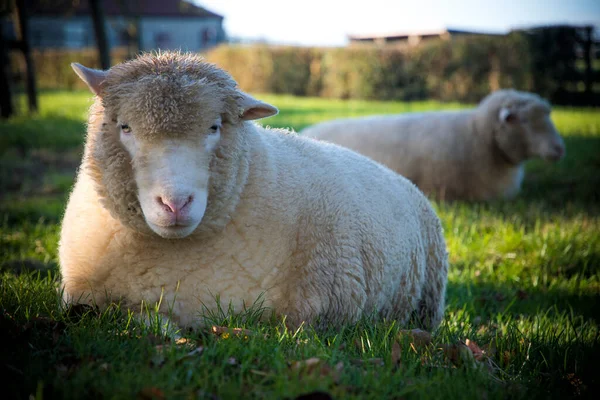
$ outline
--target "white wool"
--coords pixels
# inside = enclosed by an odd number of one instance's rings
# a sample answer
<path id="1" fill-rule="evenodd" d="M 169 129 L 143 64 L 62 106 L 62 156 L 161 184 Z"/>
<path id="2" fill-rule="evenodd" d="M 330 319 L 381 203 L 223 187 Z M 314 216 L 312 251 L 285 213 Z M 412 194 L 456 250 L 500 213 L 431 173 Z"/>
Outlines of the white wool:
<path id="1" fill-rule="evenodd" d="M 531 158 L 540 157 L 554 161 L 564 156 L 564 144 L 549 117 L 550 109 L 546 102 L 534 94 L 509 90 L 499 90 L 486 97 L 477 108 L 470 110 L 439 112 L 413 113 L 389 116 L 376 116 L 329 121 L 309 127 L 302 131 L 301 135 L 338 144 L 356 151 L 385 165 L 409 179 L 427 194 L 431 194 L 443 199 L 484 200 L 513 197 L 519 192 L 524 174 L 524 162 Z"/>
<path id="2" fill-rule="evenodd" d="M 267 306 L 296 326 L 303 321 L 336 324 L 353 321 L 372 312 L 404 323 L 414 314 L 429 328 L 437 326 L 443 317 L 448 261 L 440 222 L 425 196 L 410 182 L 379 164 L 341 147 L 297 136 L 284 131 L 265 129 L 249 121 L 240 120 L 224 124 L 215 150 L 215 158 L 209 170 L 211 191 L 205 216 L 195 233 L 181 239 L 166 239 L 149 231 L 140 232 L 107 209 L 96 176 L 89 173 L 88 161 L 85 157 L 67 207 L 62 228 L 59 253 L 65 298 L 69 301 L 92 302 L 101 306 L 117 301 L 134 310 L 140 310 L 140 303 L 154 304 L 162 298 L 161 311 L 181 327 L 195 327 L 202 322 L 199 316 L 204 307 L 214 311 L 216 295 L 225 309 L 230 303 L 237 312 L 263 294 Z M 91 122 L 85 154 L 92 154 L 94 130 Z M 265 112 L 267 105 L 262 106 L 249 114 Z"/>

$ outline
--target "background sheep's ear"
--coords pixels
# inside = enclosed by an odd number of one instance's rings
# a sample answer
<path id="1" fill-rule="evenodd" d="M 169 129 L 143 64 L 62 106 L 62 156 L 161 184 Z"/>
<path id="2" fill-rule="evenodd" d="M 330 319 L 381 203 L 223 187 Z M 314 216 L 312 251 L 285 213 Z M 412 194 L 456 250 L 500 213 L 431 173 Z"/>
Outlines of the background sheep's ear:
<path id="1" fill-rule="evenodd" d="M 512 111 L 506 107 L 502 107 L 500 110 L 499 114 L 499 118 L 501 122 L 505 122 L 512 123 L 516 122 L 518 119 L 517 114 Z"/>
<path id="2" fill-rule="evenodd" d="M 272 116 L 278 114 L 278 109 L 270 104 L 262 102 L 245 93 L 240 93 L 240 98 L 238 104 L 240 108 L 239 113 L 239 117 L 243 120 L 252 120 L 259 119 Z"/>
<path id="3" fill-rule="evenodd" d="M 77 63 L 71 63 L 71 66 L 75 72 L 87 85 L 94 94 L 100 95 L 102 82 L 104 81 L 107 75 L 106 71 L 91 69 Z"/>

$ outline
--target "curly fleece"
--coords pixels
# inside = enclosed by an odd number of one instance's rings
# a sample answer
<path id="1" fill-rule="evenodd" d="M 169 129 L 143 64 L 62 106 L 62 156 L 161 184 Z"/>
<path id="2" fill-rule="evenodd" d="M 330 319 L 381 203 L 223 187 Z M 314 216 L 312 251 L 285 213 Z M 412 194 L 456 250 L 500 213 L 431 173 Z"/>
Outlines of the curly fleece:
<path id="1" fill-rule="evenodd" d="M 489 200 L 514 197 L 519 191 L 524 175 L 524 162 L 533 157 L 546 155 L 554 146 L 561 147 L 563 142 L 549 118 L 550 108 L 548 103 L 535 94 L 510 90 L 499 90 L 487 96 L 476 109 L 445 112 L 412 113 L 389 116 L 376 116 L 329 121 L 309 127 L 302 131 L 302 135 L 347 147 L 383 164 L 412 181 L 424 192 L 445 200 Z M 518 123 L 504 124 L 499 120 L 500 109 L 504 107 L 518 117 Z"/>
<path id="2" fill-rule="evenodd" d="M 448 261 L 440 222 L 428 201 L 413 184 L 379 164 L 343 148 L 294 135 L 286 131 L 267 129 L 240 118 L 240 94 L 232 78 L 225 72 L 195 56 L 170 53 L 143 56 L 110 69 L 90 114 L 84 158 L 63 219 L 59 251 L 64 294 L 67 301 L 92 302 L 104 306 L 115 300 L 136 311 L 142 302 L 153 304 L 161 300 L 161 310 L 182 327 L 198 327 L 203 306 L 215 310 L 217 294 L 223 308 L 231 304 L 237 312 L 263 294 L 266 306 L 295 326 L 303 322 L 333 324 L 353 321 L 372 312 L 403 323 L 415 313 L 426 327 L 435 328 L 443 317 Z M 146 224 L 139 205 L 131 160 L 120 142 L 114 120 L 124 113 L 135 119 L 136 126 L 144 125 L 148 141 L 177 136 L 188 125 L 205 126 L 213 121 L 216 112 L 223 116 L 224 124 L 210 164 L 210 184 L 207 210 L 197 230 L 184 239 L 167 240 L 153 233 Z"/>

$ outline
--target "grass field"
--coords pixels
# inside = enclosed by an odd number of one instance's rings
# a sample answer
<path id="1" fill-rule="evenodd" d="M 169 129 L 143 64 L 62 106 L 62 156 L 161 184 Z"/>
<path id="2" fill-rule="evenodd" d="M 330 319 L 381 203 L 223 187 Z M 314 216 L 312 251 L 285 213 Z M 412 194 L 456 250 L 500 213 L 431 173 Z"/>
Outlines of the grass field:
<path id="1" fill-rule="evenodd" d="M 522 195 L 516 201 L 487 204 L 434 204 L 443 222 L 451 263 L 445 321 L 427 346 L 416 333 L 412 337 L 391 321 L 366 321 L 334 331 L 316 332 L 309 326 L 291 333 L 279 319 L 260 324 L 256 318 L 264 311 L 258 303 L 242 315 L 204 315 L 209 325 L 249 329 L 243 333 L 202 331 L 187 334 L 177 343 L 160 336 L 157 326 L 144 327 L 116 308 L 102 312 L 81 308 L 61 311 L 56 293 L 58 274 L 57 244 L 61 214 L 79 161 L 84 133 L 84 118 L 91 99 L 87 92 L 49 92 L 41 95 L 41 115 L 18 117 L 0 124 L 0 369 L 4 379 L 3 398 L 170 398 L 292 398 L 311 393 L 307 398 L 428 398 L 459 399 L 591 397 L 600 387 L 596 363 L 600 357 L 600 109 L 557 109 L 552 115 L 567 144 L 567 158 L 556 164 L 529 162 Z M 281 108 L 279 115 L 263 122 L 269 126 L 301 128 L 315 122 L 342 116 L 456 108 L 460 104 L 335 101 L 267 95 L 259 97 Z M 469 341 L 471 351 L 460 343 Z"/>

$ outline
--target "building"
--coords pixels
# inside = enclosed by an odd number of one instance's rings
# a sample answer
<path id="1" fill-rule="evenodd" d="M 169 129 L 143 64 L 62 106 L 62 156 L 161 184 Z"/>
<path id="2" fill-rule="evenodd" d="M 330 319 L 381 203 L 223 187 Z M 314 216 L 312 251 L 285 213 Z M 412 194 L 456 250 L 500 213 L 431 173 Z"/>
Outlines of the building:
<path id="1" fill-rule="evenodd" d="M 398 46 L 403 47 L 415 46 L 431 40 L 449 40 L 454 37 L 463 36 L 483 35 L 490 36 L 496 36 L 499 34 L 453 29 L 448 28 L 439 30 L 408 32 L 396 32 L 387 34 L 371 35 L 347 35 L 351 45 L 369 44 Z"/>
<path id="2" fill-rule="evenodd" d="M 225 40 L 225 33 L 223 29 L 223 16 L 183 0 L 103 0 L 103 9 L 106 19 L 106 30 L 108 43 L 110 48 L 134 45 L 139 45 L 139 50 L 146 51 L 154 49 L 180 49 L 186 51 L 200 51 L 211 47 Z M 67 49 L 79 49 L 96 45 L 92 19 L 88 0 L 28 0 L 30 38 L 31 46 L 38 49 L 58 48 Z M 139 38 L 135 35 L 139 30 Z"/>

